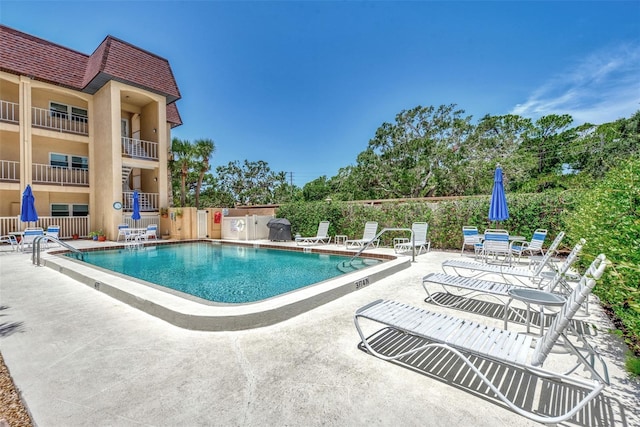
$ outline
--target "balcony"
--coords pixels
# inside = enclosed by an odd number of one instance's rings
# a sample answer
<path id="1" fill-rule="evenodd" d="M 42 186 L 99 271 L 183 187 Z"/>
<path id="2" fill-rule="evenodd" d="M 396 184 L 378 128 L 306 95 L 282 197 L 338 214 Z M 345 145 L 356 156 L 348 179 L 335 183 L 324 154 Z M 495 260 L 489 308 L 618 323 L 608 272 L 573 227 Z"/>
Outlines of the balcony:
<path id="1" fill-rule="evenodd" d="M 122 137 L 122 155 L 133 158 L 158 161 L 158 143 L 156 142 L 142 140 L 125 137 Z"/>
<path id="2" fill-rule="evenodd" d="M 159 193 L 148 193 L 138 192 L 139 200 L 140 212 L 157 212 L 159 209 Z M 124 211 L 133 211 L 133 192 L 123 192 L 123 200 L 122 202 Z"/>
<path id="3" fill-rule="evenodd" d="M 20 178 L 20 163 L 16 161 L 0 160 L 0 181 L 7 182 L 19 182 Z"/>
<path id="4" fill-rule="evenodd" d="M 32 124 L 34 127 L 82 135 L 88 135 L 88 118 L 85 116 L 56 112 L 49 109 L 45 109 L 36 107 L 32 107 Z"/>
<path id="5" fill-rule="evenodd" d="M 89 178 L 87 169 L 73 168 L 69 168 L 54 166 L 43 164 L 32 164 L 33 183 L 46 184 L 78 186 L 89 186 Z"/>
<path id="6" fill-rule="evenodd" d="M 11 102 L 2 100 L 0 100 L 0 121 L 18 124 L 19 122 L 19 104 Z"/>

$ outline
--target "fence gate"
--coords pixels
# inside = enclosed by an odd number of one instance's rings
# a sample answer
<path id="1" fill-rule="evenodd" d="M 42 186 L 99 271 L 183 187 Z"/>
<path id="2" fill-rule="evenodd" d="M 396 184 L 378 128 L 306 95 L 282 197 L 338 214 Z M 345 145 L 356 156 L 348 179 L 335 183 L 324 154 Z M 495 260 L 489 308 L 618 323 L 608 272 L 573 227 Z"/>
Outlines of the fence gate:
<path id="1" fill-rule="evenodd" d="M 209 238 L 208 231 L 208 211 L 204 210 L 197 210 L 197 238 Z"/>

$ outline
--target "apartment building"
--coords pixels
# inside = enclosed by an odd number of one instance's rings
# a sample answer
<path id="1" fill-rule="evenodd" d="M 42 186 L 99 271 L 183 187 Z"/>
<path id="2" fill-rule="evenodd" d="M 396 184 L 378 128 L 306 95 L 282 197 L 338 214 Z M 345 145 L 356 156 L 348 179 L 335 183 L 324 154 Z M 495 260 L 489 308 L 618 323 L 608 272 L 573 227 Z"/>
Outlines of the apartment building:
<path id="1" fill-rule="evenodd" d="M 102 229 L 110 240 L 117 237 L 117 225 L 131 218 L 133 191 L 138 190 L 143 223 L 158 222 L 159 208 L 169 206 L 170 183 L 167 167 L 170 154 L 171 130 L 182 123 L 175 103 L 181 96 L 170 66 L 167 60 L 124 41 L 108 35 L 92 54 L 81 53 L 5 26 L 0 25 L 0 219 L 0 235 L 27 226 L 19 221 L 22 193 L 29 183 L 32 187 L 41 227 L 53 223 L 61 225 L 61 238 L 69 237 L 73 234 L 87 235 L 89 231 Z"/>

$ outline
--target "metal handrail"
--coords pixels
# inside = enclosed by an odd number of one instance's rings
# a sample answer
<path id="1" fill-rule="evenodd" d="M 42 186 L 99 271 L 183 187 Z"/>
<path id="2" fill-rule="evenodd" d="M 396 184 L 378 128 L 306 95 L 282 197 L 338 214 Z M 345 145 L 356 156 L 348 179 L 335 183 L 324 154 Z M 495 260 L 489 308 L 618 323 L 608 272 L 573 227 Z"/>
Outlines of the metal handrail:
<path id="1" fill-rule="evenodd" d="M 40 266 L 40 255 L 41 251 L 40 249 L 40 245 L 43 240 L 52 242 L 57 243 L 61 246 L 66 248 L 70 250 L 70 251 L 79 255 L 81 260 L 84 260 L 84 255 L 81 251 L 74 247 L 52 236 L 43 235 L 35 237 L 32 246 L 32 263 L 35 265 Z"/>
<path id="2" fill-rule="evenodd" d="M 411 240 L 413 244 L 412 255 L 412 262 L 415 262 L 415 238 L 414 234 L 413 229 L 409 228 L 383 228 L 375 237 L 365 244 L 363 246 L 349 261 L 343 261 L 342 265 L 348 264 L 352 267 L 352 262 L 365 250 L 375 241 L 380 238 L 381 235 L 388 231 L 409 231 L 411 234 Z"/>

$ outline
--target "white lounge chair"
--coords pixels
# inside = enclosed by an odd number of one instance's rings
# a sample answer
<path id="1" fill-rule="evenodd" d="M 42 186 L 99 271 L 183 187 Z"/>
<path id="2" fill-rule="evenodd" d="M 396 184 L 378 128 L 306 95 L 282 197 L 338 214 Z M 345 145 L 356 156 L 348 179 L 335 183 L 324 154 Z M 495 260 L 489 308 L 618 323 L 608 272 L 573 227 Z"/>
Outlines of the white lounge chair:
<path id="1" fill-rule="evenodd" d="M 423 278 L 422 284 L 427 294 L 424 302 L 431 302 L 438 305 L 448 307 L 456 307 L 465 301 L 479 295 L 494 297 L 498 302 L 504 305 L 504 328 L 506 329 L 509 315 L 508 309 L 512 299 L 510 291 L 517 288 L 530 289 L 542 289 L 546 292 L 570 293 L 571 289 L 565 286 L 566 282 L 564 278 L 573 264 L 577 261 L 582 245 L 578 243 L 551 279 L 542 288 L 540 280 L 537 286 L 523 286 L 506 283 L 438 273 L 430 273 Z M 453 298 L 437 298 L 429 290 L 429 284 L 441 285 L 446 293 L 455 297 Z M 593 273 L 588 270 L 585 274 L 591 275 Z"/>
<path id="2" fill-rule="evenodd" d="M 442 263 L 442 268 L 445 273 L 478 278 L 488 274 L 500 274 L 506 281 L 510 282 L 515 279 L 525 284 L 530 280 L 539 280 L 543 271 L 547 268 L 558 246 L 565 236 L 565 232 L 560 232 L 548 249 L 546 254 L 542 258 L 533 268 L 513 267 L 505 265 L 501 265 L 489 264 L 458 259 L 451 260 L 447 260 Z M 585 242 L 583 238 L 580 242 L 583 246 Z"/>
<path id="3" fill-rule="evenodd" d="M 370 246 L 375 245 L 377 248 L 380 240 L 375 238 L 377 234 L 378 222 L 366 222 L 364 230 L 362 239 L 345 240 L 345 249 L 362 248 L 367 248 Z"/>
<path id="4" fill-rule="evenodd" d="M 600 394 L 609 381 L 606 363 L 582 335 L 564 333 L 572 328 L 572 318 L 588 296 L 596 282 L 601 276 L 606 265 L 604 255 L 599 255 L 589 269 L 593 273 L 592 277 L 583 276 L 544 334 L 537 339 L 530 335 L 489 326 L 440 313 L 435 313 L 390 300 L 377 300 L 357 310 L 354 317 L 354 323 L 361 340 L 361 344 L 367 352 L 381 359 L 410 365 L 410 360 L 420 360 L 421 365 L 429 363 L 435 358 L 441 360 L 453 369 L 452 358 L 460 360 L 470 372 L 463 372 L 459 375 L 472 375 L 470 382 L 477 378 L 491 390 L 491 397 L 495 396 L 513 411 L 534 421 L 546 424 L 555 424 L 571 418 Z M 503 365 L 507 368 L 521 369 L 542 379 L 553 379 L 553 383 L 581 389 L 570 400 L 564 395 L 561 404 L 552 407 L 533 404 L 532 411 L 524 405 L 529 399 L 521 399 L 524 393 L 531 398 L 541 399 L 544 394 L 537 390 L 520 390 L 510 393 L 513 387 L 527 387 L 527 383 L 504 378 L 496 373 L 496 365 Z M 561 372 L 544 368 L 545 361 L 551 357 L 562 360 L 563 356 L 552 351 L 561 336 L 563 349 L 578 359 L 574 365 Z M 366 338 L 361 326 L 363 320 L 375 322 L 385 327 Z M 479 393 L 481 389 L 475 383 L 472 393 Z M 586 378 L 579 367 L 584 367 L 590 378 Z M 389 338 L 385 339 L 383 334 L 396 332 Z M 580 348 L 574 343 L 575 339 L 580 341 Z"/>
<path id="5" fill-rule="evenodd" d="M 312 244 L 328 244 L 331 242 L 331 238 L 328 234 L 328 231 L 330 223 L 329 221 L 321 221 L 319 224 L 316 236 L 310 237 L 296 237 L 295 240 L 297 245 Z"/>
<path id="6" fill-rule="evenodd" d="M 413 237 L 413 241 L 410 240 L 405 242 L 396 243 L 393 250 L 397 253 L 406 252 L 410 251 L 419 255 L 423 249 L 428 253 L 430 249 L 430 242 L 427 238 L 428 227 L 428 223 L 424 222 L 414 222 L 412 225 Z"/>

